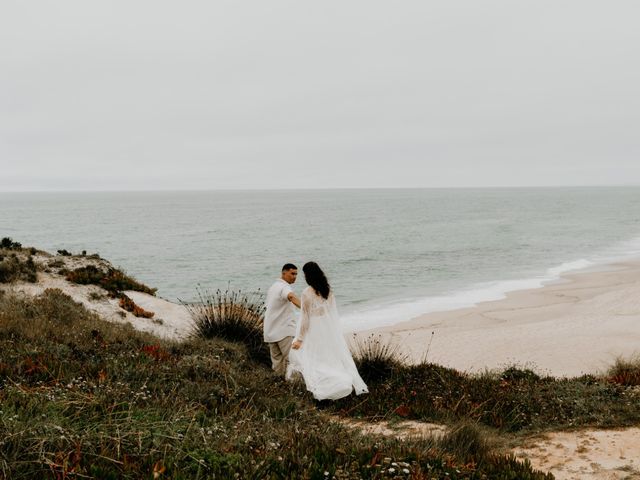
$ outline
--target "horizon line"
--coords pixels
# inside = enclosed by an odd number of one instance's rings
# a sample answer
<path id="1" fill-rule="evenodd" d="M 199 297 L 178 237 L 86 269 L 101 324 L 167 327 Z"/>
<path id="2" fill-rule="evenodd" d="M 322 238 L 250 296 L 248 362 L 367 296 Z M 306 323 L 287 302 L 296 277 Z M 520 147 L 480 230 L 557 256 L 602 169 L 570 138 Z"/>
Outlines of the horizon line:
<path id="1" fill-rule="evenodd" d="M 542 189 L 547 188 L 551 189 L 562 188 L 621 188 L 640 187 L 640 183 L 635 184 L 599 184 L 577 185 L 509 185 L 469 186 L 439 186 L 421 187 L 383 186 L 361 187 L 329 187 L 293 188 L 289 187 L 283 188 L 170 188 L 148 189 L 52 189 L 26 190 L 0 190 L 0 194 L 45 193 L 151 193 L 172 192 L 176 193 L 197 192 L 246 192 L 250 191 L 257 192 L 300 191 L 328 191 L 361 190 L 468 190 L 475 189 L 479 190 L 494 189 Z"/>

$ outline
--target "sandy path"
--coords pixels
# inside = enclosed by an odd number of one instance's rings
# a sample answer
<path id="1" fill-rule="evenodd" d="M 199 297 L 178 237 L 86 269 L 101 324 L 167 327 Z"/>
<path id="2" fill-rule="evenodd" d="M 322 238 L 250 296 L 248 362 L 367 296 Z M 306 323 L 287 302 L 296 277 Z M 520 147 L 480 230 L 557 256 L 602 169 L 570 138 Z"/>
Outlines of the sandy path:
<path id="1" fill-rule="evenodd" d="M 546 435 L 540 439 L 533 439 L 523 447 L 515 449 L 514 452 L 518 458 L 528 458 L 534 468 L 553 473 L 557 480 L 577 480 L 640 479 L 640 427 L 616 430 L 587 430 L 576 432 L 559 432 Z"/>

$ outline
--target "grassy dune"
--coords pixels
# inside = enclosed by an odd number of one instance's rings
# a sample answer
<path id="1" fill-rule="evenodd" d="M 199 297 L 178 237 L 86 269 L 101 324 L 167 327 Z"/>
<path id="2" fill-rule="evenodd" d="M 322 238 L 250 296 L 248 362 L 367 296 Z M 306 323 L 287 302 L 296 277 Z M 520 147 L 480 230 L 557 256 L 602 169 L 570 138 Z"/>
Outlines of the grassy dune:
<path id="1" fill-rule="evenodd" d="M 258 297 L 232 292 L 201 294 L 201 306 L 188 306 L 195 321 L 194 335 L 179 344 L 134 330 L 130 325 L 106 322 L 59 290 L 50 289 L 35 298 L 11 293 L 11 282 L 37 282 L 38 264 L 68 280 L 97 285 L 112 296 L 132 286 L 155 292 L 127 276 L 88 268 L 66 270 L 67 254 L 34 264 L 35 249 L 25 249 L 9 239 L 3 239 L 0 249 L 0 344 L 0 479 L 145 478 L 256 478 L 366 479 L 389 478 L 438 479 L 551 479 L 551 475 L 535 471 L 527 464 L 501 452 L 501 445 L 519 436 L 549 430 L 636 425 L 640 422 L 640 362 L 619 360 L 606 375 L 563 379 L 539 376 L 533 371 L 515 368 L 472 376 L 430 363 L 407 367 L 392 348 L 373 339 L 355 346 L 355 359 L 371 393 L 334 402 L 315 402 L 301 384 L 286 383 L 271 372 L 262 340 L 261 323 L 263 308 Z M 412 419 L 447 424 L 450 432 L 440 439 L 407 440 L 367 436 L 330 419 L 335 416 L 370 421 Z"/>
<path id="2" fill-rule="evenodd" d="M 134 330 L 128 326 L 104 322 L 58 290 L 48 290 L 37 298 L 21 298 L 8 293 L 0 295 L 0 476 L 13 479 L 52 478 L 351 478 L 550 478 L 509 457 L 493 454 L 474 426 L 459 427 L 442 440 L 404 441 L 366 437 L 328 420 L 325 411 L 318 408 L 301 387 L 278 380 L 267 367 L 252 360 L 242 343 L 194 338 L 184 343 L 171 343 Z"/>

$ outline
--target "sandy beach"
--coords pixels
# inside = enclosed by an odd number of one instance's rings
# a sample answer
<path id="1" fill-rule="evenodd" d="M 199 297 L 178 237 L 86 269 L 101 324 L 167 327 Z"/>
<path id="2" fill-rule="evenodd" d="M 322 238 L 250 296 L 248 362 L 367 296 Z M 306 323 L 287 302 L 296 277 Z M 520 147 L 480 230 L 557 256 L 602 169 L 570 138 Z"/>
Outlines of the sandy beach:
<path id="1" fill-rule="evenodd" d="M 640 260 L 611 264 L 596 271 L 587 271 L 563 276 L 561 281 L 537 289 L 510 292 L 505 299 L 481 303 L 471 308 L 427 314 L 391 327 L 358 332 L 360 338 L 376 334 L 399 344 L 401 352 L 407 355 L 409 362 L 418 362 L 426 356 L 428 361 L 470 372 L 501 368 L 514 364 L 557 376 L 575 376 L 585 373 L 596 373 L 604 371 L 619 357 L 629 357 L 640 353 Z"/>

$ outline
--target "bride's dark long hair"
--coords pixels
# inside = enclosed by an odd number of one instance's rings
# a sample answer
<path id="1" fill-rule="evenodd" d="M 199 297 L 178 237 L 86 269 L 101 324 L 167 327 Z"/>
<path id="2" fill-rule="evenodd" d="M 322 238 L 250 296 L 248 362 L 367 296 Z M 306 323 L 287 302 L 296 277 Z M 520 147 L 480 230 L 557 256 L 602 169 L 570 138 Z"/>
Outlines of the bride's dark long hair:
<path id="1" fill-rule="evenodd" d="M 306 282 L 318 293 L 320 295 L 327 300 L 331 289 L 325 274 L 316 262 L 307 262 L 303 267 Z"/>

